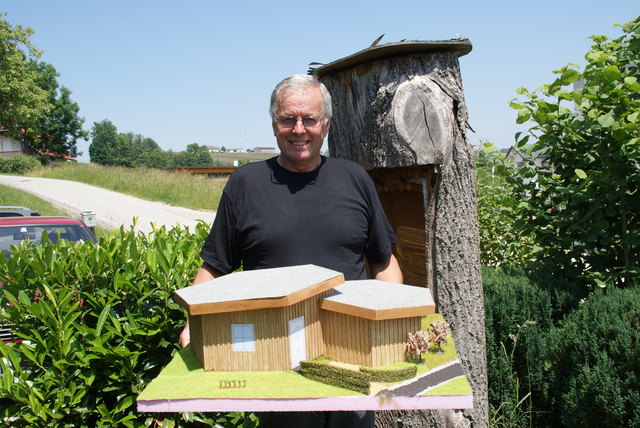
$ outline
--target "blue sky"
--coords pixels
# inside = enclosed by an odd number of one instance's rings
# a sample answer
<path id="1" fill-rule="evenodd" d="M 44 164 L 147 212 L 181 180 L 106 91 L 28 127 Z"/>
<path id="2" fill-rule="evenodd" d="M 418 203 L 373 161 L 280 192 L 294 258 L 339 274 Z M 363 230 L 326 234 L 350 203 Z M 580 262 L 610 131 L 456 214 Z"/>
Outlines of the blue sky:
<path id="1" fill-rule="evenodd" d="M 8 21 L 35 29 L 32 41 L 43 53 L 42 60 L 52 64 L 60 74 L 58 81 L 72 91 L 72 99 L 78 103 L 88 131 L 94 123 L 108 118 L 122 132 L 133 132 L 152 138 L 165 150 L 183 150 L 191 143 L 239 148 L 275 145 L 267 112 L 270 92 L 278 81 L 291 74 L 307 72 L 309 62 L 328 63 L 363 49 L 384 32 L 381 44 L 403 40 L 445 40 L 463 36 L 474 44 L 471 53 L 459 59 L 470 124 L 476 133 L 468 132 L 469 143 L 477 146 L 480 140 L 489 140 L 499 147 L 510 147 L 515 133 L 525 129 L 515 124 L 516 113 L 507 106 L 521 85 L 531 90 L 554 79 L 553 71 L 571 62 L 584 66 L 584 55 L 591 45 L 590 35 L 621 36 L 621 30 L 613 25 L 625 23 L 640 15 L 640 3 L 636 0 L 528 2 L 504 1 L 370 1 L 328 0 L 320 2 L 186 0 L 182 2 L 158 0 L 0 0 L 0 10 Z M 80 160 L 88 161 L 88 142 L 79 141 Z"/>

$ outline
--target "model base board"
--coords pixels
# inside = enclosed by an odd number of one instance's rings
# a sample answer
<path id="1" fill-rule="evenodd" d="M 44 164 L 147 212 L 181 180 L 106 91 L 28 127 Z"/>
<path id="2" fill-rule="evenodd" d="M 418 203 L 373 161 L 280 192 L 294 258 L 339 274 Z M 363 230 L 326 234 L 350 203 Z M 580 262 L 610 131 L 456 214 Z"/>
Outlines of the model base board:
<path id="1" fill-rule="evenodd" d="M 205 371 L 189 347 L 177 352 L 173 359 L 138 397 L 137 406 L 139 412 L 186 412 L 281 411 L 405 410 L 410 409 L 465 409 L 474 407 L 472 392 L 457 357 L 453 340 L 449 339 L 441 354 L 435 348 L 423 354 L 424 365 L 412 361 L 397 363 L 388 367 L 397 369 L 413 365 L 417 368 L 415 377 L 404 381 L 393 383 L 373 383 L 369 395 L 307 379 L 295 371 L 261 372 L 227 372 Z M 432 315 L 423 320 L 426 325 L 435 319 L 442 319 L 440 315 Z"/>

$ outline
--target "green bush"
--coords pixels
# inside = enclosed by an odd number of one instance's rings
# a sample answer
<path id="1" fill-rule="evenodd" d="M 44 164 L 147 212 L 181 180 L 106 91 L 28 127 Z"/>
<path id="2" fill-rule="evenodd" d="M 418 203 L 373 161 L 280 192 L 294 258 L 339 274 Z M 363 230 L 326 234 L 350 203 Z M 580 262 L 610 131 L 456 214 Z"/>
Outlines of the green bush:
<path id="1" fill-rule="evenodd" d="M 485 317 L 490 406 L 494 414 L 499 408 L 502 415 L 496 415 L 504 420 L 504 412 L 519 422 L 523 413 L 539 422 L 546 420 L 545 410 L 554 397 L 553 386 L 556 375 L 550 368 L 550 355 L 554 353 L 547 349 L 554 345 L 548 341 L 548 335 L 567 314 L 576 308 L 585 291 L 583 287 L 577 286 L 539 271 L 527 278 L 522 270 L 503 268 L 483 268 L 482 272 L 485 302 Z M 527 401 L 520 403 L 521 399 L 528 396 Z M 518 402 L 522 409 L 515 409 Z"/>
<path id="2" fill-rule="evenodd" d="M 523 397 L 530 393 L 532 388 L 531 373 L 538 372 L 529 365 L 539 360 L 540 342 L 541 334 L 550 327 L 552 318 L 552 307 L 550 297 L 529 280 L 522 272 L 505 270 L 500 268 L 483 268 L 483 281 L 485 300 L 485 315 L 490 406 L 494 411 L 499 408 L 502 412 L 513 413 L 515 404 L 519 402 L 519 397 Z M 532 406 L 530 401 L 527 406 Z"/>
<path id="3" fill-rule="evenodd" d="M 577 283 L 571 284 L 540 272 L 527 278 L 516 270 L 483 268 L 483 281 L 485 299 L 489 397 L 493 426 L 562 426 L 571 427 L 581 425 L 597 427 L 640 426 L 640 409 L 637 404 L 640 400 L 640 289 L 636 287 L 624 290 L 613 288 L 598 291 L 588 296 L 581 294 L 586 290 Z"/>
<path id="4" fill-rule="evenodd" d="M 547 351 L 552 351 L 547 357 L 552 363 L 551 370 L 555 371 L 554 400 L 548 404 L 558 420 L 565 426 L 607 427 L 640 426 L 640 329 L 640 287 L 625 289 L 611 288 L 595 292 L 580 308 L 569 315 L 561 327 L 551 332 Z"/>
<path id="5" fill-rule="evenodd" d="M 1 323 L 11 323 L 26 341 L 0 346 L 0 368 L 3 374 L 0 384 L 0 421 L 10 417 L 12 426 L 82 427 L 107 426 L 149 426 L 156 418 L 152 414 L 137 414 L 135 403 L 138 394 L 170 360 L 177 348 L 178 336 L 185 322 L 185 313 L 173 300 L 173 290 L 190 284 L 201 261 L 198 254 L 209 227 L 200 223 L 194 236 L 182 228 L 160 228 L 148 235 L 120 229 L 100 238 L 98 244 L 90 242 L 80 244 L 63 241 L 53 244 L 44 237 L 42 246 L 23 245 L 15 248 L 10 259 L 0 259 L 0 276 L 3 282 Z M 212 426 L 217 422 L 230 425 L 233 419 L 242 421 L 242 415 L 185 416 L 165 415 L 158 417 L 169 425 L 199 422 Z"/>
<path id="6" fill-rule="evenodd" d="M 6 159 L 2 159 L 2 162 L 0 162 L 0 172 L 4 173 L 13 174 L 23 174 L 34 169 L 42 167 L 42 163 L 38 159 L 34 157 L 20 154 L 10 158 Z"/>

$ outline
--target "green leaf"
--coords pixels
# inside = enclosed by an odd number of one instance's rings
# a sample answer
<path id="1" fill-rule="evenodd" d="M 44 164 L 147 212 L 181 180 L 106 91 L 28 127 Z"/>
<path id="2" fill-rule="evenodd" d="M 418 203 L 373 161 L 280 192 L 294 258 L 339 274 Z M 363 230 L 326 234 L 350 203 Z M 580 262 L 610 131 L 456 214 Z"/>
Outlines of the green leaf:
<path id="1" fill-rule="evenodd" d="M 628 90 L 635 93 L 640 92 L 640 83 L 638 83 L 637 78 L 632 76 L 629 76 L 624 78 L 624 82 L 627 90 Z"/>
<path id="2" fill-rule="evenodd" d="M 585 179 L 587 178 L 587 174 L 581 169 L 575 169 L 575 174 L 581 179 Z"/>
<path id="3" fill-rule="evenodd" d="M 597 121 L 602 127 L 609 128 L 613 127 L 613 126 L 616 122 L 616 121 L 613 116 L 609 113 L 598 117 Z"/>
<path id="4" fill-rule="evenodd" d="M 585 57 L 589 62 L 593 63 L 601 61 L 603 57 L 607 57 L 606 56 L 603 52 L 599 51 L 589 51 L 585 56 Z"/>
<path id="5" fill-rule="evenodd" d="M 621 79 L 621 74 L 617 66 L 612 65 L 608 67 L 603 71 L 603 76 L 608 82 L 612 82 Z"/>
<path id="6" fill-rule="evenodd" d="M 518 110 L 518 114 L 517 116 L 516 123 L 521 124 L 526 122 L 530 120 L 531 116 L 530 112 L 527 110 L 522 109 L 524 110 Z"/>
<path id="7" fill-rule="evenodd" d="M 106 321 L 106 320 L 110 313 L 111 309 L 111 305 L 107 304 L 103 309 L 98 319 L 98 321 L 96 327 L 96 336 L 100 335 Z"/>
<path id="8" fill-rule="evenodd" d="M 117 413 L 121 412 L 130 407 L 135 403 L 135 398 L 132 396 L 126 396 L 118 401 L 114 409 L 114 412 Z"/>

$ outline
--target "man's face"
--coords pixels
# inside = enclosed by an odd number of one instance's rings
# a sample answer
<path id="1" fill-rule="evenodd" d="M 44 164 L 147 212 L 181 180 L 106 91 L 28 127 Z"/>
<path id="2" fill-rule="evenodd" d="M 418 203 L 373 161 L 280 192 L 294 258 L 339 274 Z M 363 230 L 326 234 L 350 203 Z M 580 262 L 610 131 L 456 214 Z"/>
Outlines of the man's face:
<path id="1" fill-rule="evenodd" d="M 286 169 L 296 172 L 306 172 L 315 169 L 320 163 L 320 153 L 323 141 L 328 132 L 330 122 L 324 123 L 323 117 L 322 96 L 320 90 L 316 88 L 309 88 L 301 93 L 289 92 L 281 93 L 279 100 L 279 109 L 276 116 L 277 120 L 273 125 L 274 133 L 281 153 L 278 158 L 279 164 Z"/>

